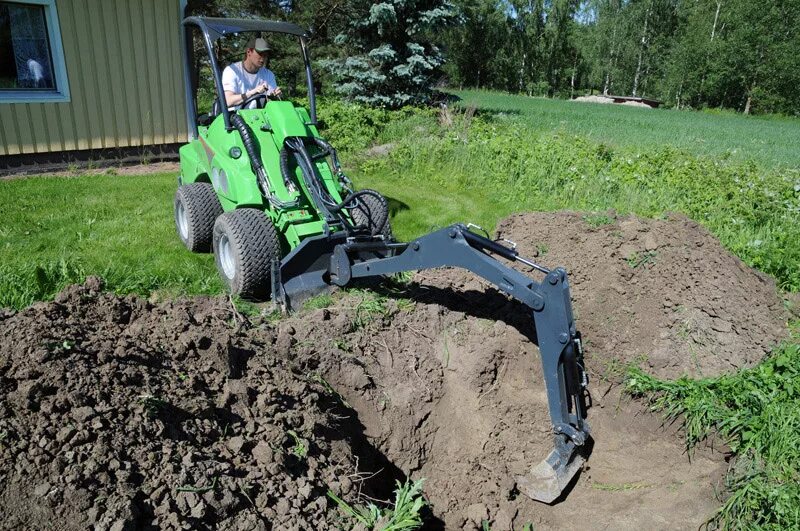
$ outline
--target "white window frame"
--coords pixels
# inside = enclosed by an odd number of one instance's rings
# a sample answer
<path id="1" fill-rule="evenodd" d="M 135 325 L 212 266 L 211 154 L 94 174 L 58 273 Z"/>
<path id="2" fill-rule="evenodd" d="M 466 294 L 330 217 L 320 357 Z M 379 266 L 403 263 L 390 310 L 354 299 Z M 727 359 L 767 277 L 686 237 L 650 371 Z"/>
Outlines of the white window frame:
<path id="1" fill-rule="evenodd" d="M 47 27 L 54 78 L 56 88 L 51 90 L 28 90 L 24 89 L 0 90 L 0 103 L 29 103 L 70 102 L 70 94 L 58 16 L 55 4 L 56 0 L 1 0 L 5 2 L 32 5 L 39 5 L 44 7 L 45 21 Z"/>

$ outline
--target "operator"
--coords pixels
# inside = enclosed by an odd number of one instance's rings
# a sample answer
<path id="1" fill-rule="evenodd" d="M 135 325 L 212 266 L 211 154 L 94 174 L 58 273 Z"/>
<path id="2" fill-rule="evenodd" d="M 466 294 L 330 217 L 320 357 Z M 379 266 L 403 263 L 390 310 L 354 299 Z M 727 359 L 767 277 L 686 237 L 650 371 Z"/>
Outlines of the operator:
<path id="1" fill-rule="evenodd" d="M 249 98 L 258 94 L 265 94 L 270 97 L 276 97 L 281 95 L 281 90 L 277 85 L 275 74 L 264 66 L 268 58 L 270 47 L 263 38 L 251 38 L 246 45 L 245 55 L 242 61 L 226 66 L 221 77 L 227 105 L 231 111 Z M 255 99 L 248 107 L 255 107 Z"/>

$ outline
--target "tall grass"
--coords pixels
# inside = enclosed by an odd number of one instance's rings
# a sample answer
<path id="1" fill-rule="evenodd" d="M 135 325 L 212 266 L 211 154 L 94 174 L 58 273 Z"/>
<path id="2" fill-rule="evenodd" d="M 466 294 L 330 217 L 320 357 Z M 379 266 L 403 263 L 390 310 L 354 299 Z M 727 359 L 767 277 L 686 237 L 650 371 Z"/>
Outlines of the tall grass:
<path id="1" fill-rule="evenodd" d="M 800 339 L 796 334 L 792 341 L 775 350 L 771 357 L 755 368 L 743 370 L 735 374 L 699 380 L 684 378 L 674 381 L 660 381 L 636 369 L 630 369 L 626 383 L 627 390 L 634 395 L 647 398 L 654 411 L 663 411 L 667 420 L 683 419 L 689 449 L 716 431 L 721 434 L 738 457 L 726 479 L 727 497 L 711 521 L 715 526 L 727 529 L 797 529 L 800 524 L 800 388 Z"/>
<path id="2" fill-rule="evenodd" d="M 100 175 L 71 178 L 28 178 L 1 182 L 0 207 L 3 223 L 0 229 L 0 307 L 22 308 L 37 300 L 49 299 L 68 284 L 82 281 L 88 275 L 99 275 L 105 279 L 107 288 L 122 294 L 133 293 L 148 294 L 159 289 L 171 294 L 188 293 L 219 293 L 222 287 L 210 255 L 194 255 L 186 251 L 177 237 L 172 219 L 172 199 L 176 186 L 175 175 L 163 174 L 131 177 Z"/>
<path id="3" fill-rule="evenodd" d="M 732 251 L 752 266 L 775 276 L 783 289 L 800 290 L 800 170 L 768 170 L 751 163 L 722 163 L 714 159 L 703 158 L 669 147 L 642 152 L 613 147 L 570 134 L 547 132 L 534 133 L 516 118 L 481 118 L 470 120 L 463 117 L 447 128 L 430 125 L 428 130 L 401 139 L 388 157 L 362 165 L 362 171 L 367 181 L 373 178 L 394 182 L 394 187 L 414 190 L 424 201 L 441 191 L 463 190 L 466 196 L 479 195 L 486 209 L 499 211 L 576 209 L 594 211 L 612 208 L 651 217 L 670 211 L 682 212 L 705 225 Z"/>

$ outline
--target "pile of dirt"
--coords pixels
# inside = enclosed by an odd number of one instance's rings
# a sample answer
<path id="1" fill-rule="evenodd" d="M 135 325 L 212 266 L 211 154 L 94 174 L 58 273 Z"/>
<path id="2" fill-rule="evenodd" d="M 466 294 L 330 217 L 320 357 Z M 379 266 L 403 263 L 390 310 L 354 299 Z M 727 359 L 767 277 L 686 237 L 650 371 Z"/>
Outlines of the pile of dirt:
<path id="1" fill-rule="evenodd" d="M 247 337 L 223 299 L 186 300 L 154 305 L 135 297 L 121 298 L 100 292 L 100 282 L 92 278 L 84 286 L 74 286 L 61 293 L 53 303 L 39 303 L 19 313 L 4 312 L 0 319 L 0 482 L 0 513 L 4 514 L 0 528 L 45 529 L 57 522 L 64 528 L 134 529 L 148 527 L 183 529 L 213 528 L 220 529 L 332 529 L 340 516 L 325 493 L 331 487 L 349 500 L 354 487 L 349 477 L 358 467 L 344 438 L 354 434 L 327 410 L 324 385 L 293 372 L 288 359 L 276 357 L 273 349 Z"/>
<path id="2" fill-rule="evenodd" d="M 621 104 L 623 105 L 640 108 L 650 109 L 654 108 L 652 106 L 640 101 L 626 101 Z"/>
<path id="3" fill-rule="evenodd" d="M 786 316 L 773 282 L 726 252 L 715 238 L 696 223 L 677 215 L 663 221 L 561 213 L 516 215 L 500 224 L 500 236 L 518 242 L 521 254 L 565 265 L 571 274 L 577 319 L 586 341 L 589 370 L 595 375 L 592 390 L 594 404 L 589 417 L 596 443 L 588 466 L 564 502 L 551 508 L 521 497 L 512 479 L 546 456 L 552 445 L 543 381 L 529 310 L 494 291 L 485 282 L 462 270 L 439 270 L 420 273 L 406 296 L 418 303 L 411 310 L 390 301 L 382 321 L 351 332 L 347 313 L 333 308 L 319 312 L 317 327 L 309 328 L 299 321 L 281 325 L 306 331 L 294 351 L 300 360 L 310 360 L 358 412 L 370 438 L 401 471 L 428 479 L 427 490 L 435 512 L 447 528 L 479 529 L 484 520 L 492 522 L 492 529 L 520 529 L 527 521 L 548 529 L 573 528 L 576 521 L 591 521 L 597 528 L 692 528 L 709 518 L 720 503 L 714 496 L 727 467 L 724 456 L 708 448 L 697 451 L 690 464 L 678 427 L 663 429 L 659 418 L 646 413 L 640 405 L 624 397 L 616 384 L 628 362 L 650 365 L 650 372 L 666 378 L 685 373 L 714 374 L 753 364 L 786 334 Z"/>
<path id="4" fill-rule="evenodd" d="M 727 251 L 706 229 L 683 215 L 671 214 L 665 219 L 647 220 L 631 216 L 618 216 L 613 212 L 594 214 L 562 212 L 518 214 L 506 219 L 498 225 L 498 236 L 516 241 L 521 255 L 533 257 L 549 266 L 564 266 L 569 274 L 577 322 L 586 339 L 589 353 L 603 366 L 616 361 L 629 362 L 645 361 L 658 377 L 673 378 L 686 374 L 692 376 L 711 376 L 756 364 L 786 335 L 788 314 L 777 292 L 774 279 L 751 268 Z"/>
<path id="5" fill-rule="evenodd" d="M 589 96 L 582 96 L 574 98 L 572 101 L 581 102 L 585 102 L 605 104 L 613 104 L 614 100 L 611 98 L 603 96 L 591 95 Z"/>
<path id="6" fill-rule="evenodd" d="M 426 520 L 427 528 L 480 529 L 486 520 L 493 530 L 535 528 L 568 529 L 587 521 L 597 528 L 694 528 L 707 519 L 720 504 L 715 495 L 727 467 L 723 454 L 703 447 L 688 460 L 678 428 L 667 428 L 614 385 L 625 362 L 646 363 L 657 375 L 714 374 L 754 363 L 785 333 L 783 308 L 771 282 L 728 254 L 706 231 L 683 217 L 652 221 L 562 213 L 513 216 L 500 225 L 501 236 L 519 242 L 520 253 L 569 270 L 578 323 L 587 344 L 587 367 L 595 376 L 589 420 L 595 442 L 589 463 L 563 501 L 550 507 L 521 496 L 513 480 L 548 454 L 553 444 L 540 363 L 530 311 L 464 271 L 448 269 L 418 273 L 410 286 L 336 293 L 332 306 L 270 321 L 244 319 L 223 299 L 202 298 L 159 303 L 103 293 L 96 279 L 64 291 L 53 303 L 39 303 L 21 312 L 0 312 L 0 463 L 2 528 L 43 528 L 58 516 L 65 527 L 271 529 L 326 529 L 342 525 L 342 515 L 325 492 L 329 489 L 353 504 L 390 496 L 396 480 L 426 478 L 425 491 L 432 508 Z"/>

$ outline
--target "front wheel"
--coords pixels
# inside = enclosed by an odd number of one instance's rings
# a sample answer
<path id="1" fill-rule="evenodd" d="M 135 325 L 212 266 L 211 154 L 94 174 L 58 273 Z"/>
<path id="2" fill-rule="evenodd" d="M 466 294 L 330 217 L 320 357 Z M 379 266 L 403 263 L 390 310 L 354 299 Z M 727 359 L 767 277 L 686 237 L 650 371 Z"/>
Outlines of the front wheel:
<path id="1" fill-rule="evenodd" d="M 272 222 L 262 210 L 249 208 L 242 208 L 224 214 L 218 217 L 213 230 L 213 248 L 217 267 L 221 277 L 227 288 L 232 294 L 246 299 L 265 300 L 269 298 L 271 291 L 271 271 L 273 259 L 280 259 L 280 244 L 277 232 Z"/>

